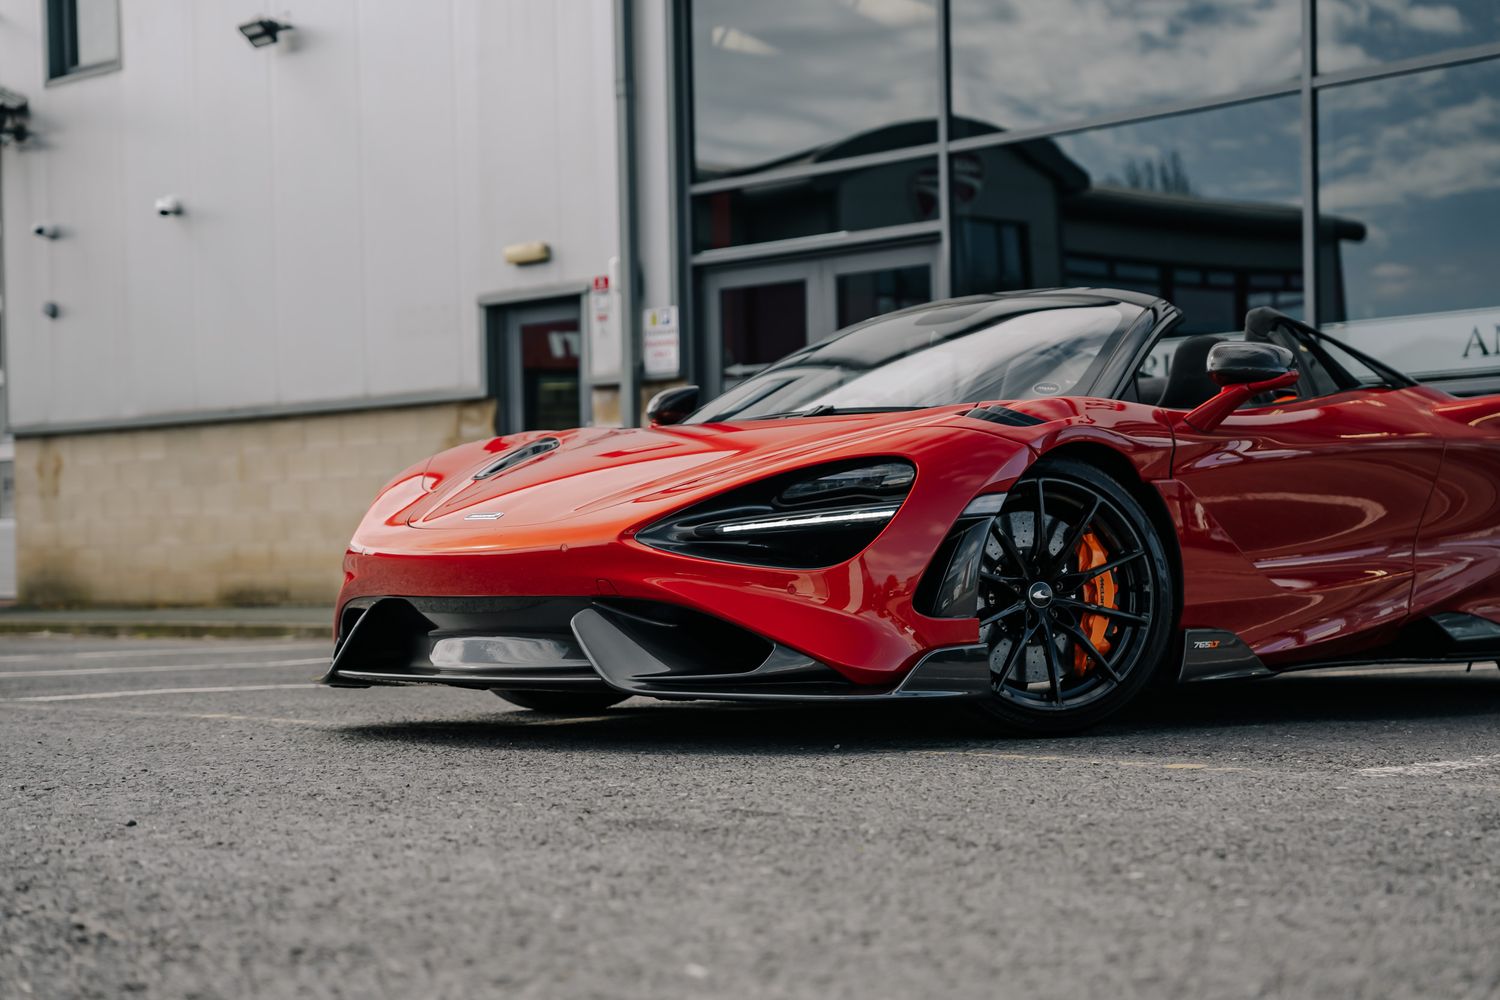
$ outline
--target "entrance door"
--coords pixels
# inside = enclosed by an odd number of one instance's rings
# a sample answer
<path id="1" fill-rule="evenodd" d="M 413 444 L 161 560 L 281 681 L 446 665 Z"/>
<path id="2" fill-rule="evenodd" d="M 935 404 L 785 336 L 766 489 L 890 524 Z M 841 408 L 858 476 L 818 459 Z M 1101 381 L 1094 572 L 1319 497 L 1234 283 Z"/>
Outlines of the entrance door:
<path id="1" fill-rule="evenodd" d="M 580 383 L 580 310 L 576 299 L 556 303 L 516 307 L 491 307 L 488 320 L 491 342 L 491 384 L 497 396 L 496 432 L 501 434 L 527 430 L 554 430 L 581 426 L 586 420 Z"/>
<path id="2" fill-rule="evenodd" d="M 709 333 L 706 393 L 714 395 L 806 344 L 820 340 L 847 326 L 884 313 L 932 300 L 937 247 L 922 246 L 719 270 L 706 274 L 703 280 L 705 319 Z"/>

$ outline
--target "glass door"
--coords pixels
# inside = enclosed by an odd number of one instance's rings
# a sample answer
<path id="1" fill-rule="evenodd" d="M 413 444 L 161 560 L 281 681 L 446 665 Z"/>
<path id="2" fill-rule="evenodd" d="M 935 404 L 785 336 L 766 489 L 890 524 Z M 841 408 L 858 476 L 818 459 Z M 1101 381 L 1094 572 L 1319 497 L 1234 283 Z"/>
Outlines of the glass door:
<path id="1" fill-rule="evenodd" d="M 705 326 L 708 331 L 706 394 L 717 394 L 808 343 L 823 339 L 840 329 L 884 313 L 932 300 L 937 249 L 928 245 L 725 269 L 706 273 L 703 280 Z"/>
<path id="2" fill-rule="evenodd" d="M 581 426 L 586 420 L 580 377 L 581 336 L 579 307 L 575 299 L 550 304 L 492 307 L 489 319 L 491 360 L 491 383 L 497 396 L 496 432 L 501 434 L 527 430 L 559 430 Z"/>

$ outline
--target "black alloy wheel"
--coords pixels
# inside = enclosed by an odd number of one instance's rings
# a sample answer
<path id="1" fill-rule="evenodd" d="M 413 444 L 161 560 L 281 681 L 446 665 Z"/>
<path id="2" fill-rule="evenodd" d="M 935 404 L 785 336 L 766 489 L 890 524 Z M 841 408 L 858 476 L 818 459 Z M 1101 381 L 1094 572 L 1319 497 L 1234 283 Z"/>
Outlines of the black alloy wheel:
<path id="1" fill-rule="evenodd" d="M 1122 707 L 1145 685 L 1164 657 L 1173 619 L 1172 578 L 1162 542 L 1141 505 L 1128 491 L 1096 468 L 1076 460 L 1043 461 L 1014 486 L 990 527 L 990 536 L 981 559 L 979 616 L 981 641 L 989 647 L 991 694 L 980 705 L 1008 728 L 1035 733 L 1066 732 L 1090 725 Z"/>

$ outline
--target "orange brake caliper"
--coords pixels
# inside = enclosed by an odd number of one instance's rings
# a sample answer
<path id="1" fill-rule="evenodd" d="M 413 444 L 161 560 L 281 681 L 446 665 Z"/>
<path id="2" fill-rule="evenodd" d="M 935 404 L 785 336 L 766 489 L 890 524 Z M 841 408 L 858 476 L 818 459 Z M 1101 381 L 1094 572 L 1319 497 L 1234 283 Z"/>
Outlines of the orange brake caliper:
<path id="1" fill-rule="evenodd" d="M 1114 569 L 1094 577 L 1082 586 L 1080 596 L 1083 601 L 1103 607 L 1116 608 L 1118 591 Z M 1106 636 L 1110 623 L 1108 617 L 1095 613 L 1083 613 L 1080 617 L 1080 630 L 1088 637 L 1100 654 L 1107 655 L 1111 645 Z M 1105 564 L 1108 560 L 1106 551 L 1095 533 L 1091 531 L 1083 534 L 1078 551 L 1078 570 L 1083 571 Z M 1082 646 L 1074 643 L 1073 666 L 1075 674 L 1081 677 L 1089 671 L 1091 657 Z"/>

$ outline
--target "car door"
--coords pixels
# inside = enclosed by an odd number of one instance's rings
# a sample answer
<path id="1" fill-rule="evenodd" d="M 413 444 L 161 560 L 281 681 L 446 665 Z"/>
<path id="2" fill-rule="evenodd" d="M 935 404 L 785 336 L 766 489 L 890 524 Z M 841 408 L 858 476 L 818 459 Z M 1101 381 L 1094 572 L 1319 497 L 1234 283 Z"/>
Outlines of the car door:
<path id="1" fill-rule="evenodd" d="M 1443 439 L 1434 433 L 1430 400 L 1404 380 L 1379 385 L 1379 375 L 1359 379 L 1329 353 L 1314 331 L 1288 325 L 1267 337 L 1292 349 L 1302 376 L 1294 396 L 1240 410 L 1208 434 L 1177 424 L 1173 474 L 1180 487 L 1185 546 L 1201 546 L 1203 558 L 1193 563 L 1209 570 L 1184 581 L 1184 628 L 1227 628 L 1242 637 L 1262 659 L 1273 664 L 1279 655 L 1316 648 L 1333 657 L 1372 642 L 1371 630 L 1393 633 L 1409 612 L 1416 536 L 1443 458 Z"/>

